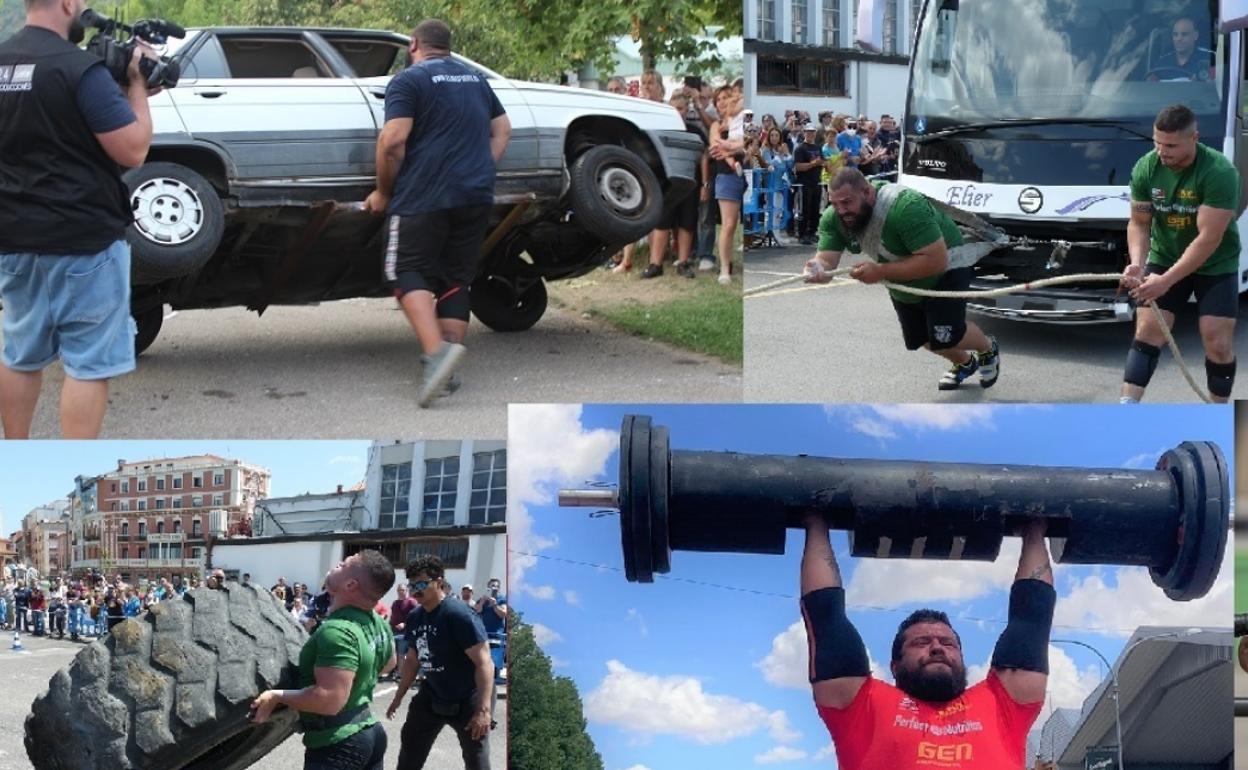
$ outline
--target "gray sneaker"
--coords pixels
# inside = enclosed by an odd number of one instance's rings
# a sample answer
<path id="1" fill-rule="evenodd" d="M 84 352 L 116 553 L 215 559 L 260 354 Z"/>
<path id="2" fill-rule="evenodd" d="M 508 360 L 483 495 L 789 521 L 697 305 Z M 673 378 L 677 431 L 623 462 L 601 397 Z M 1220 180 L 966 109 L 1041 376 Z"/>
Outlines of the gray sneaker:
<path id="1" fill-rule="evenodd" d="M 462 344 L 448 342 L 444 342 L 440 349 L 432 356 L 422 356 L 423 369 L 421 383 L 418 395 L 418 403 L 422 408 L 426 407 L 436 398 L 444 393 L 444 389 L 454 374 L 454 370 L 467 350 Z"/>

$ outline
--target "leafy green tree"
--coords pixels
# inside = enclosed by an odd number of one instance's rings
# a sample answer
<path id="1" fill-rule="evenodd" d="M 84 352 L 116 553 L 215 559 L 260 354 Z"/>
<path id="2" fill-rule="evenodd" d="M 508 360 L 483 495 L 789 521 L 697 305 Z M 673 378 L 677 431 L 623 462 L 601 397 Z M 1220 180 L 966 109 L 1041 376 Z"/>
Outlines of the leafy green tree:
<path id="1" fill-rule="evenodd" d="M 513 614 L 508 632 L 509 676 L 508 704 L 509 720 L 509 769 L 514 770 L 603 770 L 603 762 L 587 732 L 581 700 L 575 684 L 570 678 L 553 676 L 550 659 L 537 645 L 530 626 L 524 623 L 518 614 Z"/>

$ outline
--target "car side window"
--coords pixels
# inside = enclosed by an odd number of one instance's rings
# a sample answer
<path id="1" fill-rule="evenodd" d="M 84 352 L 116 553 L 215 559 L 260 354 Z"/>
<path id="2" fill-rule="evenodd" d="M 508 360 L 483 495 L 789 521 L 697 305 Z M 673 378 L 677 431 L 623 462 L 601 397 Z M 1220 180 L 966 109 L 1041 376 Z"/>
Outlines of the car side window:
<path id="1" fill-rule="evenodd" d="M 220 42 L 225 59 L 233 78 L 324 78 L 333 77 L 331 70 L 301 40 L 236 38 L 225 37 Z"/>
<path id="2" fill-rule="evenodd" d="M 337 38 L 326 36 L 325 40 L 339 53 L 352 69 L 357 77 L 364 78 L 377 77 L 394 74 L 407 67 L 407 52 L 405 48 L 393 42 L 352 38 Z"/>
<path id="3" fill-rule="evenodd" d="M 229 69 L 219 42 L 216 37 L 209 37 L 198 49 L 188 64 L 183 66 L 182 77 L 188 79 L 222 79 L 231 77 Z"/>

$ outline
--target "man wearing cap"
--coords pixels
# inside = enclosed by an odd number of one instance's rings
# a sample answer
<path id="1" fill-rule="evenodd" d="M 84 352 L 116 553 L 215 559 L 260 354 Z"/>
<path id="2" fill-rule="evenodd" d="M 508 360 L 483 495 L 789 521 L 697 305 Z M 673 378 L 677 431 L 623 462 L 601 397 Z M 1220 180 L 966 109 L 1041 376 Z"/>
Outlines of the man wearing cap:
<path id="1" fill-rule="evenodd" d="M 472 606 L 474 590 L 472 584 L 464 584 L 461 588 L 460 597 L 464 602 L 470 606 Z"/>
<path id="2" fill-rule="evenodd" d="M 800 192 L 801 210 L 798 232 L 800 243 L 804 245 L 814 245 L 820 214 L 820 171 L 824 163 L 822 150 L 817 141 L 817 126 L 813 123 L 806 123 L 803 128 L 802 141 L 794 148 L 793 155 L 797 184 L 801 186 Z"/>
<path id="3" fill-rule="evenodd" d="M 376 550 L 364 550 L 344 560 L 327 575 L 325 583 L 332 598 L 329 615 L 304 644 L 299 660 L 299 690 L 266 690 L 252 703 L 256 723 L 264 723 L 279 704 L 299 710 L 305 748 L 304 770 L 382 770 L 387 741 L 385 731 L 369 710 L 378 676 L 389 672 L 397 664 L 391 630 L 385 619 L 373 612 L 373 608 L 394 583 L 395 570 L 386 558 Z"/>

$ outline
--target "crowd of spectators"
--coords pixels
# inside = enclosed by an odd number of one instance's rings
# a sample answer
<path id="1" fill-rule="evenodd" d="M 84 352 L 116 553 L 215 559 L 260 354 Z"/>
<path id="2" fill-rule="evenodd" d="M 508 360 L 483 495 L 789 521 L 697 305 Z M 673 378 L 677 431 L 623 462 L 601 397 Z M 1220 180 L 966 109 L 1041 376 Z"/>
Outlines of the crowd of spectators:
<path id="1" fill-rule="evenodd" d="M 678 202 L 668 201 L 664 221 L 647 237 L 649 262 L 639 274 L 644 280 L 663 275 L 665 264 L 673 263 L 677 275 L 691 279 L 699 272 L 718 272 L 718 282 L 726 286 L 731 283 L 734 245 L 744 191 L 743 166 L 745 145 L 742 80 L 717 86 L 697 76 L 686 76 L 681 87 L 668 94 L 661 73 L 648 69 L 634 85 L 619 77 L 610 78 L 605 87 L 610 92 L 669 104 L 681 117 L 688 131 L 701 137 L 708 147 L 697 173 L 696 188 Z M 606 268 L 617 274 L 632 271 L 637 244 L 630 244 L 608 261 Z"/>
<path id="2" fill-rule="evenodd" d="M 814 244 L 819 216 L 827 205 L 826 184 L 843 167 L 854 167 L 868 177 L 893 175 L 897 167 L 900 138 L 895 119 L 889 114 L 881 115 L 878 121 L 869 119 L 866 115 L 853 116 L 824 111 L 813 120 L 808 112 L 787 109 L 781 123 L 771 114 L 764 114 L 756 126 L 752 111 L 746 109 L 746 168 L 768 171 L 776 184 L 768 186 L 776 191 L 770 207 L 777 212 L 791 212 L 786 228 L 788 234 L 804 245 Z"/>

